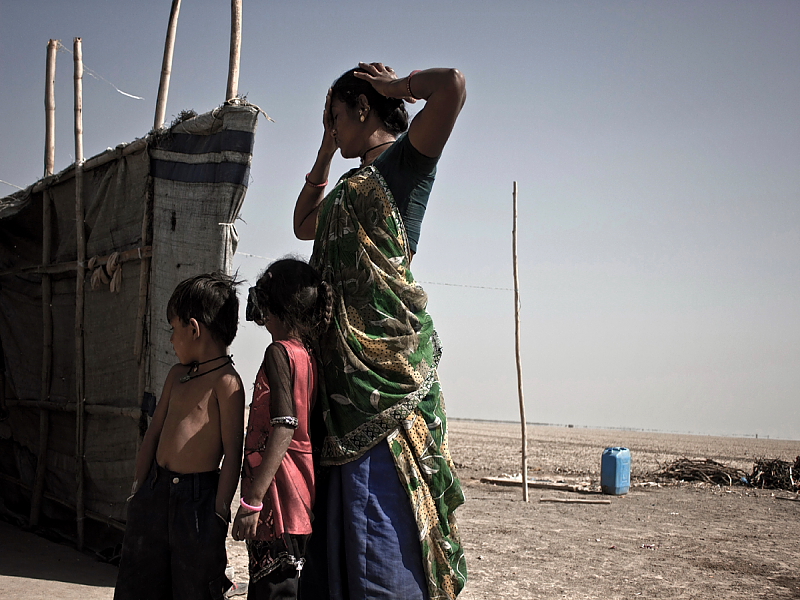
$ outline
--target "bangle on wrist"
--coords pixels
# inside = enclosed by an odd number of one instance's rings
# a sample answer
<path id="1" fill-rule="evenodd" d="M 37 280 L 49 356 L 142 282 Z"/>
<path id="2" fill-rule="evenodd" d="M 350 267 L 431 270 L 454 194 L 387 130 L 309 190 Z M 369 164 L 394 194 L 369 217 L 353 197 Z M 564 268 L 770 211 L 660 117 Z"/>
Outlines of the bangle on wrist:
<path id="1" fill-rule="evenodd" d="M 413 76 L 420 72 L 420 70 L 414 70 L 408 75 L 406 83 L 407 87 L 408 96 L 414 99 L 418 100 L 423 98 L 415 96 L 412 91 L 411 84 L 411 80 Z"/>
<path id="2" fill-rule="evenodd" d="M 263 507 L 263 503 L 262 503 L 257 506 L 249 505 L 249 504 L 245 502 L 245 500 L 240 498 L 240 505 L 244 508 L 245 508 L 254 512 L 258 512 L 262 511 Z"/>
<path id="3" fill-rule="evenodd" d="M 318 188 L 320 189 L 326 187 L 328 183 L 328 182 L 327 178 L 324 182 L 318 184 L 311 182 L 309 179 L 310 172 L 305 175 L 305 183 L 310 186 L 314 188 Z"/>

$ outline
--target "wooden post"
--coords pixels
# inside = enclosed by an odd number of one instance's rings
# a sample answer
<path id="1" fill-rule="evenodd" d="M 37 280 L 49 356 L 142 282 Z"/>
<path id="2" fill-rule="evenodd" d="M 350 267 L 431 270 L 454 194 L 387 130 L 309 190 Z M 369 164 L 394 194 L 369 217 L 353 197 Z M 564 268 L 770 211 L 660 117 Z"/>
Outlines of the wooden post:
<path id="1" fill-rule="evenodd" d="M 161 75 L 156 105 L 156 109 L 154 121 L 154 129 L 158 130 L 163 127 L 165 118 L 166 108 L 172 64 L 177 25 L 180 8 L 181 0 L 173 0 L 171 8 L 163 58 Z"/>
<path id="2" fill-rule="evenodd" d="M 52 175 L 54 171 L 55 139 L 55 94 L 54 90 L 58 41 L 51 39 L 48 44 L 46 71 L 45 113 L 46 117 L 44 172 L 45 177 Z M 52 288 L 51 275 L 45 272 L 42 276 L 42 313 L 43 335 L 40 400 L 45 402 L 49 399 L 52 363 L 53 326 L 52 321 Z M 39 448 L 35 481 L 32 492 L 29 525 L 34 528 L 38 523 L 43 494 L 47 463 L 49 430 L 49 410 L 40 409 Z M 51 249 L 51 208 L 52 200 L 49 187 L 42 191 L 42 266 L 49 266 Z"/>
<path id="3" fill-rule="evenodd" d="M 513 256 L 514 289 L 515 311 L 515 348 L 519 403 L 521 425 L 522 447 L 522 478 L 523 498 L 525 502 L 529 502 L 529 495 L 527 481 L 527 426 L 523 390 L 520 344 L 520 308 L 518 262 L 517 253 L 517 197 L 518 191 L 517 182 L 513 181 L 513 229 L 512 234 Z"/>
<path id="4" fill-rule="evenodd" d="M 76 425 L 76 503 L 77 545 L 79 550 L 83 548 L 85 511 L 84 502 L 84 426 L 85 388 L 84 323 L 84 300 L 86 250 L 83 193 L 83 161 L 82 82 L 83 75 L 82 48 L 81 38 L 74 38 L 74 93 L 75 145 L 76 239 L 77 261 L 76 284 L 75 341 Z"/>
<path id="5" fill-rule="evenodd" d="M 151 260 L 150 256 L 143 256 L 140 263 L 139 286 L 139 296 L 136 325 L 134 353 L 138 363 L 138 373 L 136 395 L 136 402 L 139 407 L 143 401 L 146 382 L 146 374 L 147 362 L 144 350 L 145 318 L 147 306 Z M 144 199 L 142 222 L 142 246 L 148 245 L 151 226 L 151 195 L 152 187 L 150 187 Z M 137 455 L 139 449 L 137 444 Z"/>
<path id="6" fill-rule="evenodd" d="M 226 101 L 236 98 L 238 94 L 238 90 L 241 44 L 242 8 L 242 0 L 231 0 L 231 35 L 230 46 L 229 69 L 226 96 Z"/>
<path id="7" fill-rule="evenodd" d="M 8 417 L 5 396 L 5 369 L 4 356 L 3 351 L 1 346 L 0 348 L 0 419 L 4 420 L 4 419 Z"/>
<path id="8" fill-rule="evenodd" d="M 8 413 L 5 392 L 6 388 L 5 377 L 5 360 L 4 351 L 2 347 L 2 343 L 0 343 L 0 421 L 7 419 L 9 415 Z"/>
<path id="9" fill-rule="evenodd" d="M 46 118 L 46 124 L 44 172 L 45 177 L 54 174 L 55 142 L 55 85 L 56 59 L 59 41 L 51 39 L 48 44 L 46 74 L 45 114 Z"/>

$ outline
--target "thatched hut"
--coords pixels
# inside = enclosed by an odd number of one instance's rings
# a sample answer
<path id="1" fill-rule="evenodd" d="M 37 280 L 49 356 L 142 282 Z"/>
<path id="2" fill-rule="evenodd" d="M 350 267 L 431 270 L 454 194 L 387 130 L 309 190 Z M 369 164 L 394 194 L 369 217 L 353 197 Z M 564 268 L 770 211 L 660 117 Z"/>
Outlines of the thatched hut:
<path id="1" fill-rule="evenodd" d="M 237 241 L 234 224 L 247 189 L 258 109 L 243 103 L 230 103 L 85 161 L 82 176 L 86 264 L 79 270 L 76 225 L 74 165 L 0 201 L 0 446 L 0 500 L 8 511 L 32 517 L 41 509 L 47 518 L 75 518 L 75 508 L 83 504 L 88 527 L 122 529 L 136 453 L 165 376 L 174 361 L 165 314 L 167 300 L 178 282 L 197 273 L 219 270 L 230 272 Z M 76 285 L 80 270 L 85 285 Z"/>
<path id="2" fill-rule="evenodd" d="M 237 97 L 241 27 L 241 0 L 231 0 L 231 51 L 225 104 L 204 115 L 184 114 L 170 128 L 163 125 L 180 0 L 172 1 L 153 131 L 146 136 L 83 161 L 82 136 L 82 39 L 74 39 L 76 163 L 53 175 L 54 73 L 58 41 L 49 41 L 46 90 L 45 178 L 0 201 L 0 513 L 30 527 L 45 524 L 75 540 L 78 547 L 108 548 L 121 539 L 136 455 L 165 376 L 175 360 L 165 313 L 167 302 L 177 282 L 199 273 L 220 270 L 230 274 L 237 242 L 235 223 L 246 193 L 259 109 Z"/>

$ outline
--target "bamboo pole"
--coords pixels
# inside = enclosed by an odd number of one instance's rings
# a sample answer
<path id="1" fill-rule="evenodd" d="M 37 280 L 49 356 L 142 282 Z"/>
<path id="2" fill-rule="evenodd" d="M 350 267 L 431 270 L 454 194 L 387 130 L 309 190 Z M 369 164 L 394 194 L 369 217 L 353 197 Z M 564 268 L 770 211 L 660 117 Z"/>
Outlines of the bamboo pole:
<path id="1" fill-rule="evenodd" d="M 230 46 L 229 69 L 226 96 L 226 101 L 236 98 L 238 94 L 239 72 L 240 65 L 241 43 L 242 11 L 242 0 L 231 0 L 231 33 Z"/>
<path id="2" fill-rule="evenodd" d="M 140 138 L 132 142 L 119 144 L 116 148 L 109 149 L 91 158 L 84 161 L 84 172 L 88 171 L 108 163 L 121 157 L 126 156 L 140 152 L 146 148 L 147 144 L 147 138 Z M 57 174 L 49 176 L 42 179 L 25 189 L 33 193 L 38 193 L 51 186 L 68 181 L 74 177 L 74 165 L 70 165 Z"/>
<path id="3" fill-rule="evenodd" d="M 524 400 L 521 362 L 520 339 L 520 308 L 517 239 L 517 201 L 518 189 L 517 182 L 513 181 L 513 232 L 512 236 L 515 312 L 515 349 L 519 404 L 521 424 L 522 448 L 522 481 L 527 482 L 528 467 L 527 462 L 527 425 Z M 528 485 L 522 485 L 524 502 L 529 502 Z"/>
<path id="4" fill-rule="evenodd" d="M 48 44 L 47 54 L 45 104 L 46 121 L 45 142 L 44 177 L 50 176 L 54 173 L 55 143 L 55 72 L 58 41 L 51 39 Z M 43 334 L 40 400 L 45 401 L 49 399 L 52 362 L 53 327 L 52 318 L 52 288 L 51 275 L 46 273 L 42 275 L 42 314 Z M 34 487 L 32 492 L 29 525 L 34 528 L 38 523 L 45 480 L 48 450 L 49 426 L 49 410 L 40 409 L 39 447 Z M 42 266 L 46 267 L 50 263 L 51 243 L 51 205 L 52 201 L 50 189 L 45 189 L 42 195 Z"/>
<path id="5" fill-rule="evenodd" d="M 156 105 L 156 109 L 154 121 L 154 130 L 162 129 L 165 120 L 166 108 L 172 64 L 177 25 L 180 8 L 181 0 L 173 0 L 171 7 L 170 16 L 165 44 L 159 88 Z"/>
<path id="6" fill-rule="evenodd" d="M 604 499 L 580 498 L 562 498 L 542 497 L 539 502 L 562 503 L 589 504 L 597 504 L 610 505 L 612 500 Z"/>
<path id="7" fill-rule="evenodd" d="M 55 84 L 56 62 L 57 52 L 59 41 L 51 39 L 48 44 L 47 51 L 46 78 L 45 109 L 45 114 L 46 118 L 44 174 L 46 177 L 54 173 L 55 155 Z"/>
<path id="8" fill-rule="evenodd" d="M 7 402 L 5 396 L 5 359 L 2 344 L 0 344 L 0 422 L 8 418 Z"/>
<path id="9" fill-rule="evenodd" d="M 147 305 L 147 294 L 149 282 L 150 256 L 152 256 L 152 250 L 147 256 L 143 257 L 140 266 L 139 291 L 139 301 L 137 313 L 135 341 L 134 353 L 141 368 L 143 360 L 144 319 Z M 150 209 L 149 190 L 144 200 L 141 237 L 143 246 L 150 248 L 147 244 L 150 231 L 150 224 L 151 220 Z M 142 401 L 139 397 L 137 401 Z"/>
<path id="10" fill-rule="evenodd" d="M 52 369 L 53 335 L 52 300 L 52 283 L 50 274 L 44 273 L 42 277 L 42 322 L 43 336 L 40 397 L 43 402 L 47 402 L 49 398 Z M 38 525 L 42 496 L 44 488 L 47 464 L 49 437 L 49 410 L 40 409 L 39 418 L 39 448 L 34 488 L 32 496 L 29 524 L 32 528 Z M 43 192 L 43 266 L 48 264 L 44 261 L 49 260 L 51 231 L 50 190 Z"/>
<path id="11" fill-rule="evenodd" d="M 2 271 L 0 271 L 0 276 L 17 275 L 28 273 L 43 274 L 47 273 L 52 274 L 58 274 L 76 271 L 78 266 L 76 261 L 72 261 L 61 263 L 53 263 L 49 265 L 38 265 Z M 152 246 L 132 248 L 118 254 L 117 262 L 120 264 L 136 260 L 141 260 L 152 256 Z M 97 257 L 97 266 L 106 265 L 111 255 L 105 255 Z"/>
<path id="12" fill-rule="evenodd" d="M 122 157 L 139 152 L 145 149 L 147 145 L 147 138 L 140 138 L 132 142 L 120 144 L 116 148 L 104 152 L 85 161 L 84 167 L 84 171 L 92 169 Z"/>
<path id="13" fill-rule="evenodd" d="M 136 400 L 138 407 L 142 405 L 146 383 L 146 374 L 147 362 L 144 350 L 145 324 L 145 318 L 147 307 L 151 263 L 150 254 L 140 262 L 139 286 L 139 302 L 137 312 L 134 353 L 138 364 L 138 372 L 136 394 Z M 148 244 L 151 229 L 152 191 L 152 186 L 148 186 L 148 190 L 143 205 L 141 241 L 142 245 Z M 141 439 L 137 437 L 137 446 L 136 450 L 138 455 Z"/>
<path id="14" fill-rule="evenodd" d="M 46 402 L 38 400 L 20 399 L 13 398 L 6 401 L 7 406 L 16 406 L 28 408 L 35 408 L 44 409 L 53 412 L 76 412 L 77 408 L 76 403 L 70 402 L 65 403 L 55 402 Z M 141 410 L 138 408 L 120 407 L 103 405 L 90 404 L 83 407 L 86 414 L 121 416 L 138 419 L 141 415 Z"/>
<path id="15" fill-rule="evenodd" d="M 74 126 L 75 134 L 76 248 L 77 260 L 76 283 L 75 340 L 76 416 L 76 508 L 77 546 L 80 551 L 83 547 L 85 510 L 84 501 L 84 426 L 85 387 L 84 324 L 85 276 L 86 249 L 83 194 L 83 143 L 82 90 L 83 67 L 82 58 L 82 39 L 76 36 L 74 43 Z"/>

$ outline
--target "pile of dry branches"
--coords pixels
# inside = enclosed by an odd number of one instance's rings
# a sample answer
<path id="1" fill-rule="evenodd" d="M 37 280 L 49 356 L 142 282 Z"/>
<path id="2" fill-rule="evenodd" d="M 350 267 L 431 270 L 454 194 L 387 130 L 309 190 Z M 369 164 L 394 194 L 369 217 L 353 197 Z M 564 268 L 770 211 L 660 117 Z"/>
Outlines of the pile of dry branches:
<path id="1" fill-rule="evenodd" d="M 789 462 L 776 459 L 759 459 L 755 461 L 752 474 L 749 480 L 750 485 L 763 489 L 780 489 L 796 492 L 800 491 L 800 456 L 798 456 L 793 464 Z"/>
<path id="2" fill-rule="evenodd" d="M 669 464 L 660 472 L 655 475 L 660 478 L 683 481 L 701 481 L 723 485 L 733 485 L 737 483 L 741 483 L 745 473 L 738 469 L 729 467 L 710 459 L 696 459 L 680 458 Z"/>

